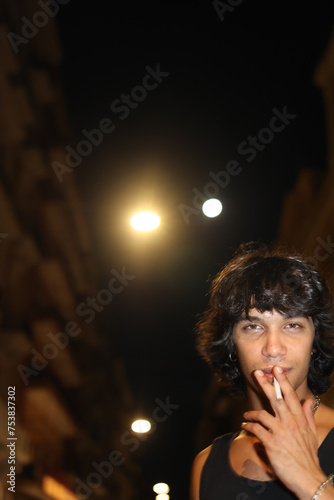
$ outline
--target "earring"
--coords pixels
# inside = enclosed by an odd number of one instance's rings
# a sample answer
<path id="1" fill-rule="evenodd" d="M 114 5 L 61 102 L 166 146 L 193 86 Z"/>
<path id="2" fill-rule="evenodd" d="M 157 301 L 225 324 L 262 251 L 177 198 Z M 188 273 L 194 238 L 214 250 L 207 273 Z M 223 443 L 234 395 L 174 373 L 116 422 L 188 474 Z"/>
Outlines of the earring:
<path id="1" fill-rule="evenodd" d="M 318 351 L 314 350 L 312 350 L 311 355 L 312 356 L 314 361 L 318 361 L 320 359 L 321 355 L 322 354 Z M 315 358 L 316 353 L 317 355 Z"/>
<path id="2" fill-rule="evenodd" d="M 237 361 L 237 357 L 236 357 L 235 353 L 229 353 L 229 357 L 230 361 L 234 363 L 235 362 Z"/>

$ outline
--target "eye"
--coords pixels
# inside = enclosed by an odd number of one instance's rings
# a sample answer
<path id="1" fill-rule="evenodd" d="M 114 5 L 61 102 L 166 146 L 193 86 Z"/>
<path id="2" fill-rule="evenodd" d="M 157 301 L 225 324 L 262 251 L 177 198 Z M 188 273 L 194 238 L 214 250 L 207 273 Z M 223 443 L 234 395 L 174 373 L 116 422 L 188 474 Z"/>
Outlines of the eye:
<path id="1" fill-rule="evenodd" d="M 291 329 L 296 330 L 303 327 L 301 326 L 303 325 L 301 325 L 297 323 L 292 322 L 290 323 L 287 325 L 286 324 L 287 328 Z"/>
<path id="2" fill-rule="evenodd" d="M 261 326 L 257 324 L 252 323 L 250 324 L 246 324 L 243 328 L 243 330 L 249 331 L 250 330 L 256 330 L 261 328 Z"/>

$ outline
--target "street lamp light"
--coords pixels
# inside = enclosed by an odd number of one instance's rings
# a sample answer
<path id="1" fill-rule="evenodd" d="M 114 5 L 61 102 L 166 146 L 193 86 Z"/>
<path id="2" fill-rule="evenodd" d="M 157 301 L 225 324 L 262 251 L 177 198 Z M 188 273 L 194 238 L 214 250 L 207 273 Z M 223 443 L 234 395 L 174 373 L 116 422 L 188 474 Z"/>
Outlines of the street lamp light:
<path id="1" fill-rule="evenodd" d="M 216 217 L 221 213 L 223 208 L 221 202 L 217 199 L 213 198 L 206 201 L 205 201 L 202 207 L 203 214 L 210 218 L 212 218 Z"/>
<path id="2" fill-rule="evenodd" d="M 142 419 L 138 419 L 132 423 L 131 428 L 134 432 L 139 433 L 144 433 L 149 432 L 149 431 L 151 428 L 151 424 L 148 420 Z"/>
<path id="3" fill-rule="evenodd" d="M 169 492 L 169 488 L 168 484 L 164 483 L 156 483 L 153 487 L 153 491 L 158 494 L 158 497 L 161 493 L 161 495 L 167 494 Z M 159 496 L 159 500 L 163 500 L 164 499 L 160 498 Z"/>
<path id="4" fill-rule="evenodd" d="M 157 228 L 160 224 L 160 219 L 158 215 L 153 212 L 149 211 L 143 211 L 133 215 L 130 221 L 131 225 L 135 230 L 144 232 L 153 230 Z"/>

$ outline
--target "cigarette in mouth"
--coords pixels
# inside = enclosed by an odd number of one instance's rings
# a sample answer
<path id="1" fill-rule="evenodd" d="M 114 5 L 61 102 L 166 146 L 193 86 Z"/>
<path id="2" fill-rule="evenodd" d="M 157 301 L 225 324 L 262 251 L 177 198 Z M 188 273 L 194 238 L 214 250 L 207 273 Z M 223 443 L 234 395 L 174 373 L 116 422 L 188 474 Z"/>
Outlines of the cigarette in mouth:
<path id="1" fill-rule="evenodd" d="M 273 380 L 273 384 L 276 392 L 276 397 L 277 401 L 282 401 L 282 394 L 280 386 L 278 382 L 274 376 Z"/>

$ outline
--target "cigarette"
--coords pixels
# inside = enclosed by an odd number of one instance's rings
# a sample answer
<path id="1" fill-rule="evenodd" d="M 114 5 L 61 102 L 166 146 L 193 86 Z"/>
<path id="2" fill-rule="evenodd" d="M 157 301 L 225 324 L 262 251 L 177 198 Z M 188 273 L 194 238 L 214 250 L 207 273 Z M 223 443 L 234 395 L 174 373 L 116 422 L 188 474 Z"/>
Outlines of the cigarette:
<path id="1" fill-rule="evenodd" d="M 281 401 L 283 399 L 281 389 L 279 384 L 275 377 L 273 379 L 273 384 L 275 388 L 276 393 L 276 397 L 277 401 Z"/>

